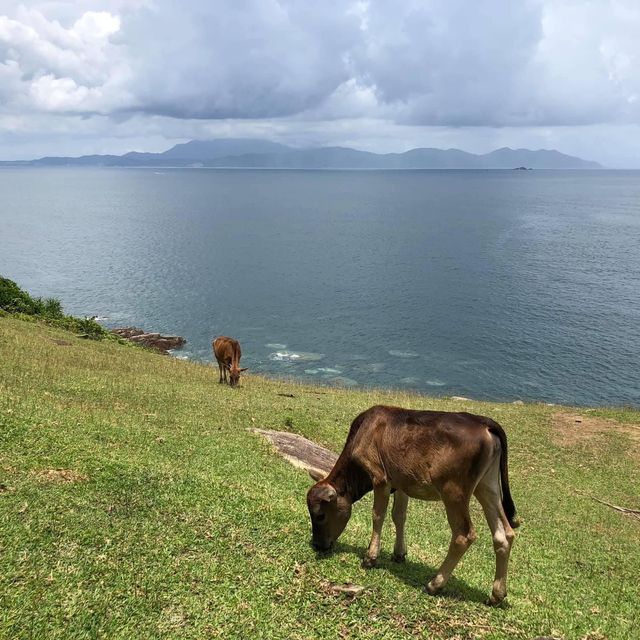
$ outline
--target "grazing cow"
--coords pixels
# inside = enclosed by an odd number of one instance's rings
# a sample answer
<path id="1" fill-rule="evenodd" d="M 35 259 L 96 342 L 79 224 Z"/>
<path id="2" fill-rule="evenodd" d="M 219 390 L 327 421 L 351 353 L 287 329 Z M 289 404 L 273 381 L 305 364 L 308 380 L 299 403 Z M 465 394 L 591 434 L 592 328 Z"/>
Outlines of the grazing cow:
<path id="1" fill-rule="evenodd" d="M 518 526 L 508 482 L 507 439 L 502 427 L 489 418 L 466 413 L 411 410 L 386 406 L 375 406 L 361 414 L 353 421 L 342 453 L 326 478 L 320 479 L 318 474 L 311 474 L 318 481 L 306 495 L 312 526 L 312 544 L 317 550 L 328 551 L 343 531 L 350 517 L 352 505 L 372 489 L 374 493 L 373 516 L 373 535 L 362 565 L 367 568 L 375 566 L 379 553 L 381 532 L 391 492 L 395 492 L 392 514 L 396 532 L 393 560 L 401 563 L 407 556 L 404 529 L 408 499 L 443 500 L 452 535 L 448 553 L 436 575 L 426 586 L 429 594 L 436 594 L 443 588 L 460 559 L 477 537 L 468 513 L 470 498 L 474 494 L 481 504 L 491 531 L 496 558 L 496 572 L 489 604 L 498 604 L 505 598 L 508 561 L 514 538 L 513 528 Z"/>
<path id="2" fill-rule="evenodd" d="M 219 381 L 220 384 L 227 381 L 227 371 L 229 374 L 229 384 L 233 387 L 238 384 L 240 377 L 240 373 L 247 370 L 247 368 L 239 368 L 241 354 L 241 350 L 239 342 L 233 338 L 222 336 L 218 336 L 212 343 L 214 354 L 218 363 L 220 376 Z"/>

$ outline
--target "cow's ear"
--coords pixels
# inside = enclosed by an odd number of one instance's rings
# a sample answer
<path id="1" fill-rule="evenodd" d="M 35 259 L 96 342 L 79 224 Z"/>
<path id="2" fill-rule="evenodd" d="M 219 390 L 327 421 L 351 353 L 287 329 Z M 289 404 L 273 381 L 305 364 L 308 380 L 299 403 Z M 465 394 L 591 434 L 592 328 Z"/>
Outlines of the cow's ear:
<path id="1" fill-rule="evenodd" d="M 326 474 L 319 470 L 315 468 L 311 468 L 307 470 L 309 474 L 312 479 L 317 482 L 325 478 Z"/>
<path id="2" fill-rule="evenodd" d="M 248 370 L 248 366 L 247 368 L 242 368 L 238 371 L 243 372 L 247 370 Z"/>
<path id="3" fill-rule="evenodd" d="M 320 484 L 316 489 L 316 496 L 320 501 L 329 503 L 335 501 L 337 498 L 337 494 L 336 490 L 332 485 L 327 483 L 328 484 Z"/>
<path id="4" fill-rule="evenodd" d="M 230 371 L 231 369 L 231 364 L 229 363 L 228 363 L 225 365 L 227 369 L 228 370 Z"/>

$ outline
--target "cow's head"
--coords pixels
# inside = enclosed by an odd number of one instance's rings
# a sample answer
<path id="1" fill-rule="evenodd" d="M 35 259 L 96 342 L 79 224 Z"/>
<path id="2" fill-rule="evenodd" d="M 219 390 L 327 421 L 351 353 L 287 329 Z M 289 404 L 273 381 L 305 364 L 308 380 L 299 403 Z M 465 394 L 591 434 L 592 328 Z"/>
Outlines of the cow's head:
<path id="1" fill-rule="evenodd" d="M 307 504 L 311 520 L 312 530 L 312 546 L 319 551 L 326 551 L 330 549 L 346 527 L 351 515 L 351 502 L 344 496 L 339 495 L 335 488 L 325 480 L 321 480 L 311 487 L 307 495 Z"/>
<path id="2" fill-rule="evenodd" d="M 229 383 L 232 387 L 236 386 L 239 382 L 240 377 L 240 373 L 246 371 L 248 368 L 239 368 L 233 365 L 226 365 L 229 372 Z"/>

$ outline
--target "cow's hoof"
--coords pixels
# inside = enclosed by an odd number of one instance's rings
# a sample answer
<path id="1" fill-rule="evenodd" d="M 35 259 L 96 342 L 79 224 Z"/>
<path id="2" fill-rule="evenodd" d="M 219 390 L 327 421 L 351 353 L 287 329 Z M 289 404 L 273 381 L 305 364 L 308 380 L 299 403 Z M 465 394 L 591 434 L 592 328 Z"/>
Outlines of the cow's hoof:
<path id="1" fill-rule="evenodd" d="M 433 580 L 426 585 L 425 589 L 428 594 L 433 596 L 439 594 L 442 590 L 442 586 L 437 586 L 435 585 Z"/>
<path id="2" fill-rule="evenodd" d="M 377 560 L 376 558 L 372 558 L 366 555 L 363 559 L 361 564 L 362 568 L 367 569 L 375 568 L 377 565 Z"/>
<path id="3" fill-rule="evenodd" d="M 488 606 L 495 607 L 499 606 L 504 602 L 505 596 L 506 595 L 497 595 L 492 593 L 492 594 L 489 598 L 485 603 Z"/>
<path id="4" fill-rule="evenodd" d="M 396 563 L 401 563 L 405 562 L 407 553 L 399 554 L 393 553 L 391 557 L 392 561 Z"/>

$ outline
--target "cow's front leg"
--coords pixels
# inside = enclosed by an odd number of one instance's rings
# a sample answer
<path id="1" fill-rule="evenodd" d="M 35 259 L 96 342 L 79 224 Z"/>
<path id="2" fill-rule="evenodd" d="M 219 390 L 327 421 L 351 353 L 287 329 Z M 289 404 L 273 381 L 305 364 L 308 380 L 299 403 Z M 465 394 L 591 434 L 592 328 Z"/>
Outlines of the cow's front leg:
<path id="1" fill-rule="evenodd" d="M 363 568 L 371 568 L 376 565 L 380 547 L 381 534 L 390 495 L 390 486 L 386 484 L 374 488 L 373 523 L 373 531 L 370 544 L 367 552 L 362 562 Z"/>
<path id="2" fill-rule="evenodd" d="M 408 497 L 404 492 L 397 490 L 394 495 L 394 500 L 392 512 L 392 517 L 395 527 L 396 533 L 396 537 L 392 559 L 395 562 L 402 562 L 406 559 L 407 549 L 405 535 L 405 525 L 408 503 Z"/>
<path id="3" fill-rule="evenodd" d="M 222 365 L 218 364 L 219 368 L 219 384 L 222 384 L 223 382 L 223 369 Z"/>

